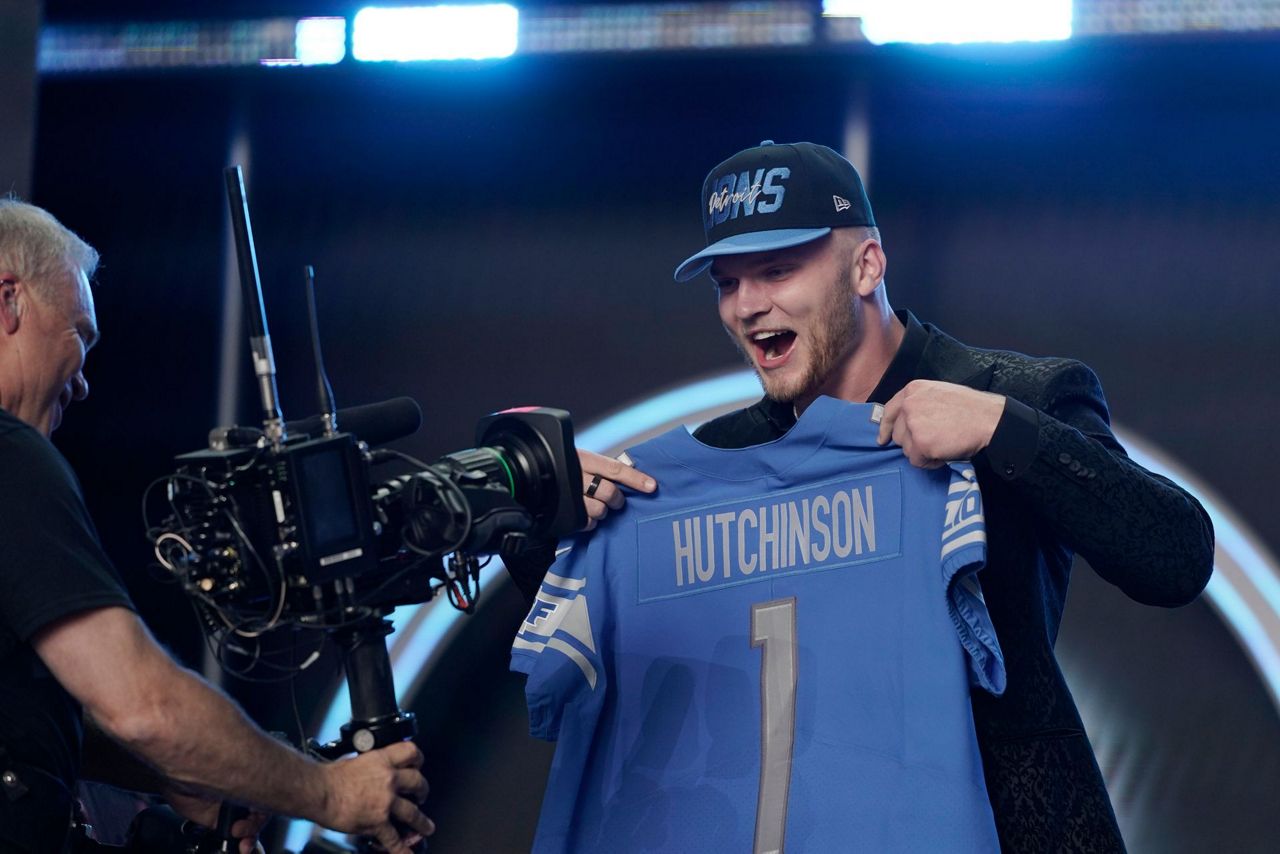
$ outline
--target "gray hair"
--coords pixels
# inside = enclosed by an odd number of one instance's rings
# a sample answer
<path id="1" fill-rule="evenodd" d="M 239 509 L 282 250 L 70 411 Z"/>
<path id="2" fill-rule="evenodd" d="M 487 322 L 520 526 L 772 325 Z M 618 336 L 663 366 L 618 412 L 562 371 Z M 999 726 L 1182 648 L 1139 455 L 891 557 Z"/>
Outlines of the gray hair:
<path id="1" fill-rule="evenodd" d="M 55 291 L 57 284 L 69 269 L 82 271 L 87 279 L 92 278 L 98 266 L 99 253 L 45 210 L 12 197 L 0 197 L 0 270 L 11 271 L 24 281 L 46 302 L 60 296 Z"/>

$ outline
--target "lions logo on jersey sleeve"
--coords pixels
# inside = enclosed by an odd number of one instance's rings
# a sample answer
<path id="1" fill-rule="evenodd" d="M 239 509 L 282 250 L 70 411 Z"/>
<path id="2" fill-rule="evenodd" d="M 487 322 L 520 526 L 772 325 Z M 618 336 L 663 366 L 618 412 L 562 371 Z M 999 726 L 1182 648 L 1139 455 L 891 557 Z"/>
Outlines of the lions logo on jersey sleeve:
<path id="1" fill-rule="evenodd" d="M 567 702 L 581 689 L 583 679 L 588 690 L 595 690 L 599 669 L 599 652 L 592 630 L 585 573 L 581 571 L 585 549 L 568 554 L 560 553 L 553 569 L 561 570 L 561 574 L 549 571 L 512 645 L 512 665 L 530 676 L 528 690 L 545 694 L 559 703 Z M 547 655 L 549 649 L 559 655 Z"/>
<path id="2" fill-rule="evenodd" d="M 968 656 L 971 682 L 996 695 L 1004 691 L 1006 680 L 1003 658 L 985 602 L 977 573 L 984 566 L 986 557 L 986 539 L 982 500 L 974 469 L 967 463 L 953 463 L 942 532 L 940 557 L 943 575 L 947 585 L 948 608 L 962 645 Z"/>
<path id="3" fill-rule="evenodd" d="M 954 552 L 973 546 L 980 546 L 980 550 L 975 550 L 978 561 L 984 561 L 986 538 L 981 494 L 976 479 L 974 469 L 966 465 L 953 465 L 951 483 L 948 490 L 945 519 L 942 534 L 942 545 L 941 556 L 944 561 Z"/>

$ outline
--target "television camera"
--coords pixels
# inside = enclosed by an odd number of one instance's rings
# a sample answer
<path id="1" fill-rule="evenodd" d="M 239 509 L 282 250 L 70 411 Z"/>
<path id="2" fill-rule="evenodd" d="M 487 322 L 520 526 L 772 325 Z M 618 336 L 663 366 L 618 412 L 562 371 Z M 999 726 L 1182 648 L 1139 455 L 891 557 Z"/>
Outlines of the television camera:
<path id="1" fill-rule="evenodd" d="M 398 708 L 385 641 L 393 629 L 387 617 L 396 606 L 425 602 L 444 589 L 451 604 L 467 612 L 475 608 L 480 565 L 476 556 L 519 553 L 528 543 L 557 538 L 585 525 L 580 472 L 569 414 L 559 409 L 515 408 L 480 418 L 474 447 L 446 455 L 429 464 L 397 451 L 373 447 L 414 432 L 422 419 L 416 403 L 406 398 L 337 411 L 321 359 L 312 268 L 305 268 L 306 290 L 322 414 L 300 422 L 284 422 L 278 400 L 275 371 L 242 175 L 238 165 L 224 171 L 263 427 L 224 427 L 211 431 L 209 448 L 178 456 L 176 472 L 154 481 L 143 501 L 145 518 L 163 490 L 164 520 L 145 524 L 159 562 L 181 585 L 199 613 L 205 632 L 225 651 L 282 626 L 318 629 L 341 646 L 353 713 L 335 741 L 309 748 L 324 759 L 371 750 L 415 735 L 414 715 Z M 374 475 L 385 466 L 399 471 L 381 479 Z"/>

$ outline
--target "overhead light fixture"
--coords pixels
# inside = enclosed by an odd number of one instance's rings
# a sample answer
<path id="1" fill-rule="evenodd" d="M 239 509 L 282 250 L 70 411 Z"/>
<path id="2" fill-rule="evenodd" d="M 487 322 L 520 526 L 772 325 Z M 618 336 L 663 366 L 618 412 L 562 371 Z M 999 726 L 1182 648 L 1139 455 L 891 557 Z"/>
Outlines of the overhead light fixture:
<path id="1" fill-rule="evenodd" d="M 300 65 L 314 65 L 335 64 L 342 61 L 346 54 L 346 19 L 341 17 L 311 17 L 298 20 L 295 31 L 295 57 Z"/>
<path id="2" fill-rule="evenodd" d="M 829 17 L 856 17 L 861 19 L 863 36 L 875 45 L 896 42 L 915 43 L 979 43 L 1061 40 L 1072 36 L 1072 0 L 976 0 L 960 3 L 949 0 L 823 0 L 823 15 Z"/>
<path id="3" fill-rule="evenodd" d="M 479 5 L 445 5 L 414 7 L 365 7 L 354 17 L 352 51 L 356 59 L 364 61 L 411 61 L 502 58 L 512 55 L 517 48 L 519 15 L 517 8 L 508 4 L 483 4 Z"/>

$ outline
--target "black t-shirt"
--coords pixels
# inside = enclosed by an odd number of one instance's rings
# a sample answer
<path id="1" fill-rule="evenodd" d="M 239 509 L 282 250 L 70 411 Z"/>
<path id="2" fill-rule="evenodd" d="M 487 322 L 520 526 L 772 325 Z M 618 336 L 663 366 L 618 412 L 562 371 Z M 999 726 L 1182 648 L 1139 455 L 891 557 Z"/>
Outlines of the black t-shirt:
<path id="1" fill-rule="evenodd" d="M 66 827 L 69 793 L 79 773 L 82 731 L 80 706 L 59 684 L 33 650 L 30 640 L 40 629 L 61 618 L 88 609 L 107 606 L 133 607 L 121 582 L 99 542 L 76 479 L 66 461 L 45 437 L 7 412 L 0 410 L 0 750 L 0 771 L 13 769 L 29 792 L 19 798 L 11 788 L 0 792 L 0 850 L 58 850 L 40 847 L 51 827 Z"/>

